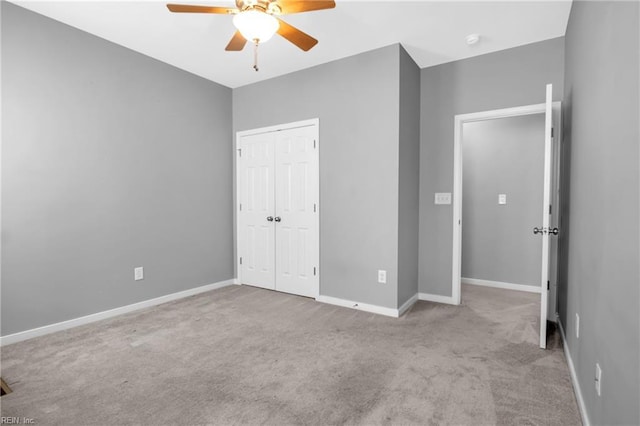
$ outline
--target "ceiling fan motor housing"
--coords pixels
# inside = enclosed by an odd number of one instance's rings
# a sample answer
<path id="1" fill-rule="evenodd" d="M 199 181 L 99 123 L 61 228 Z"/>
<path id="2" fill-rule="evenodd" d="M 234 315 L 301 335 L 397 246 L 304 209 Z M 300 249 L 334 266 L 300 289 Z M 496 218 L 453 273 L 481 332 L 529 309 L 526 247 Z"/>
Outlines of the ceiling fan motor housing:
<path id="1" fill-rule="evenodd" d="M 258 10 L 269 14 L 278 15 L 282 13 L 282 10 L 278 4 L 276 0 L 236 0 L 236 5 L 237 9 L 241 11 L 252 10 Z"/>

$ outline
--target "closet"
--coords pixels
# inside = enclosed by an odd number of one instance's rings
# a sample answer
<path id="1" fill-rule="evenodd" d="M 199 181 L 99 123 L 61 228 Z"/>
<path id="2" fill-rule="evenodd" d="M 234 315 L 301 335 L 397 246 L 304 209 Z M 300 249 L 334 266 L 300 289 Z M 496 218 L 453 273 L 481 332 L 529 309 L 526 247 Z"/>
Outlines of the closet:
<path id="1" fill-rule="evenodd" d="M 241 132 L 237 133 L 237 210 L 238 274 L 240 283 L 310 297 L 317 297 L 319 292 L 319 124 L 318 119 Z"/>

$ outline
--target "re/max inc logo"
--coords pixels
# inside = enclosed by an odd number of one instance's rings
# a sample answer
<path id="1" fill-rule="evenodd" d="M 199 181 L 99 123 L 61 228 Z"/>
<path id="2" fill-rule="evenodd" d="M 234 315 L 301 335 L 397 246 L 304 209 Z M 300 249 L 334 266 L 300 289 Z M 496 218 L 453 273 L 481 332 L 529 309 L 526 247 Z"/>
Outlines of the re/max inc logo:
<path id="1" fill-rule="evenodd" d="M 3 416 L 1 417 L 0 418 L 0 424 L 15 424 L 13 425 L 22 424 L 35 424 L 35 420 L 33 418 L 21 417 L 7 417 Z"/>

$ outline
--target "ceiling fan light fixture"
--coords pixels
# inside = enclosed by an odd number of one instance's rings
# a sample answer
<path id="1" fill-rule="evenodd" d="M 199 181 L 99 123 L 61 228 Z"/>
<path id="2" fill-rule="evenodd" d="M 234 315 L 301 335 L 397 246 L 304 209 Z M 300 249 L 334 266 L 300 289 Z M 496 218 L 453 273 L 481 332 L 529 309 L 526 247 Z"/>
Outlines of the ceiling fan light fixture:
<path id="1" fill-rule="evenodd" d="M 233 19 L 233 24 L 240 32 L 245 39 L 256 42 L 263 43 L 267 41 L 276 33 L 279 28 L 279 23 L 277 19 L 269 14 L 256 10 L 246 10 L 235 15 Z"/>

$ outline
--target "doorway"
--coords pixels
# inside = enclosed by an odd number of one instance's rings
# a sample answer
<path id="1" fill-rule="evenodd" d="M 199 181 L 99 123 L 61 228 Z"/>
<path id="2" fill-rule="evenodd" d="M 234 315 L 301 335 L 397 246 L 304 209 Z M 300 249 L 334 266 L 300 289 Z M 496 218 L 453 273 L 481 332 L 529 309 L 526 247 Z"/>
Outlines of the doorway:
<path id="1" fill-rule="evenodd" d="M 541 254 L 537 256 L 538 268 L 542 273 L 537 284 L 528 282 L 518 283 L 528 286 L 519 289 L 540 292 L 540 348 L 546 347 L 546 328 L 547 320 L 556 321 L 557 244 L 557 240 L 553 233 L 557 228 L 559 216 L 559 182 L 560 110 L 561 102 L 551 102 L 551 85 L 547 89 L 547 103 L 460 115 L 455 116 L 454 161 L 453 227 L 452 297 L 454 303 L 459 304 L 461 300 L 462 264 L 462 228 L 467 225 L 463 220 L 463 150 L 464 128 L 466 124 L 511 118 L 540 115 L 544 116 L 544 130 L 539 143 L 543 146 L 544 170 L 537 178 L 539 191 L 543 194 L 537 209 L 537 220 L 529 225 L 528 229 L 521 231 L 523 239 L 526 233 L 529 239 L 534 239 Z M 494 215 L 503 213 L 509 205 L 509 194 L 505 191 L 496 191 L 490 202 Z M 475 284 L 502 284 L 503 288 L 515 282 L 484 279 L 484 282 L 475 282 Z M 494 207 L 503 207 L 502 212 Z M 494 268 L 501 268 L 499 263 Z M 538 232 L 534 235 L 534 227 Z M 493 229 L 494 232 L 503 232 Z"/>
<path id="2" fill-rule="evenodd" d="M 464 167 L 463 171 L 462 200 L 462 246 L 461 283 L 465 284 L 540 293 L 540 278 L 541 252 L 538 238 L 532 234 L 531 229 L 539 220 L 543 194 L 542 188 L 544 153 L 544 113 L 469 122 L 463 124 L 462 154 Z"/>
<path id="3" fill-rule="evenodd" d="M 319 120 L 315 119 L 247 131 L 237 132 L 237 210 L 238 276 L 240 283 L 303 296 L 317 298 L 319 292 Z"/>

